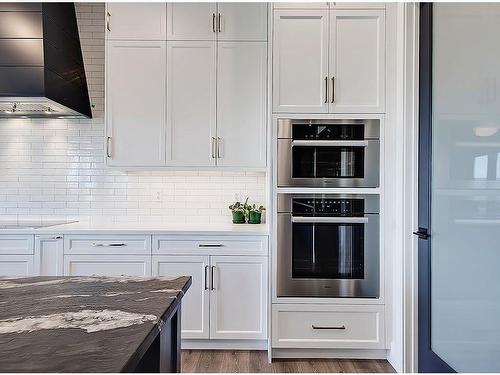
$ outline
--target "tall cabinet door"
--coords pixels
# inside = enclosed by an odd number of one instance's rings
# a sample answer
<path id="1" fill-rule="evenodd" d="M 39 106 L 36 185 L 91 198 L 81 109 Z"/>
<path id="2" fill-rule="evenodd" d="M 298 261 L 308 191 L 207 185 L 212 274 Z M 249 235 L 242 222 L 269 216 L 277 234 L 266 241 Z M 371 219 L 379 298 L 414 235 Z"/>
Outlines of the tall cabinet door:
<path id="1" fill-rule="evenodd" d="M 209 256 L 177 256 L 168 255 L 164 256 L 153 256 L 152 276 L 161 276 L 176 277 L 188 275 L 192 276 L 192 284 L 182 301 L 182 338 L 201 339 L 209 337 Z"/>
<path id="2" fill-rule="evenodd" d="M 166 40 L 166 7 L 165 3 L 149 3 L 137 2 L 119 3 L 111 2 L 106 4 L 106 38 L 112 40 Z"/>
<path id="3" fill-rule="evenodd" d="M 168 102 L 167 129 L 167 165 L 198 166 L 208 166 L 215 165 L 216 156 L 215 152 L 216 130 L 216 42 L 190 41 L 168 41 L 167 46 L 167 72 L 168 87 L 167 98 Z"/>
<path id="4" fill-rule="evenodd" d="M 217 164 L 223 166 L 256 167 L 265 167 L 266 163 L 266 90 L 267 42 L 218 42 L 217 124 L 218 150 Z"/>
<path id="5" fill-rule="evenodd" d="M 217 29 L 217 8 L 216 3 L 191 3 L 186 2 L 182 3 L 167 3 L 167 40 L 215 40 Z"/>
<path id="6" fill-rule="evenodd" d="M 265 339 L 267 330 L 267 257 L 233 256 L 212 256 L 211 260 L 213 281 L 210 308 L 211 323 L 210 334 L 210 339 Z"/>
<path id="7" fill-rule="evenodd" d="M 166 48 L 166 42 L 146 41 L 108 41 L 107 46 L 106 96 L 107 136 L 107 163 L 111 166 L 161 166 L 165 164 L 165 134 Z"/>
<path id="8" fill-rule="evenodd" d="M 267 40 L 267 3 L 252 2 L 230 3 L 222 2 L 218 4 L 218 34 L 217 36 L 219 40 L 254 41 L 263 41 Z"/>
<path id="9" fill-rule="evenodd" d="M 326 113 L 328 109 L 327 91 L 328 85 L 328 10 L 276 10 L 274 14 L 273 77 L 273 111 L 280 113 L 286 112 L 295 113 Z"/>
<path id="10" fill-rule="evenodd" d="M 330 14 L 330 83 L 331 87 L 330 100 L 330 112 L 339 113 L 383 113 L 385 109 L 385 23 L 384 10 L 333 10 Z"/>

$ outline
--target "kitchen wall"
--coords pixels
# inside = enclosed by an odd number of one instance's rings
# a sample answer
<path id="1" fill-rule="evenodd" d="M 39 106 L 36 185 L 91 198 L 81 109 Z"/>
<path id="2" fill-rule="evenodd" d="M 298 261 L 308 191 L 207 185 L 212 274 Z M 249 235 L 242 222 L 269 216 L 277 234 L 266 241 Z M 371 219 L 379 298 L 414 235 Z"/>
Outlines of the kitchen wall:
<path id="1" fill-rule="evenodd" d="M 187 171 L 138 172 L 128 173 L 109 169 L 105 166 L 104 149 L 104 4 L 92 3 L 78 3 L 76 7 L 83 53 L 91 100 L 95 106 L 93 120 L 64 120 L 22 119 L 0 120 L 0 220 L 27 219 L 74 219 L 93 222 L 146 222 L 211 223 L 230 222 L 230 213 L 227 207 L 238 195 L 242 198 L 249 196 L 258 203 L 265 202 L 265 174 L 257 172 Z"/>

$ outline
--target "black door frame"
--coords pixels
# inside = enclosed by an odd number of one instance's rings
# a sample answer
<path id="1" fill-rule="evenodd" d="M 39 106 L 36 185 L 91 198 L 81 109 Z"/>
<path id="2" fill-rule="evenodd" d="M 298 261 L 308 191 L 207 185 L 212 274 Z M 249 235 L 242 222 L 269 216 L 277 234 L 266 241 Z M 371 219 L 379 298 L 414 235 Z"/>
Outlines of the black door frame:
<path id="1" fill-rule="evenodd" d="M 432 130 L 432 40 L 433 3 L 420 3 L 419 65 L 419 132 L 418 203 L 418 224 L 419 228 L 418 253 L 418 372 L 450 373 L 455 371 L 432 350 L 431 343 L 431 246 L 430 236 L 426 234 L 431 229 L 431 196 Z"/>

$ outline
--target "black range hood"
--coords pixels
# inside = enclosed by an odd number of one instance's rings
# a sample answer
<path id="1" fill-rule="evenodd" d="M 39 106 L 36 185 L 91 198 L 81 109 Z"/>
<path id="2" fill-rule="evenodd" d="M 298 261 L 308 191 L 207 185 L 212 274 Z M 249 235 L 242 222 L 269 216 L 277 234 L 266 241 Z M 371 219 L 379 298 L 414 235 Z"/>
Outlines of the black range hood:
<path id="1" fill-rule="evenodd" d="M 74 3 L 0 3 L 0 118 L 19 117 L 52 117 L 91 118 L 92 116 L 75 11 Z"/>

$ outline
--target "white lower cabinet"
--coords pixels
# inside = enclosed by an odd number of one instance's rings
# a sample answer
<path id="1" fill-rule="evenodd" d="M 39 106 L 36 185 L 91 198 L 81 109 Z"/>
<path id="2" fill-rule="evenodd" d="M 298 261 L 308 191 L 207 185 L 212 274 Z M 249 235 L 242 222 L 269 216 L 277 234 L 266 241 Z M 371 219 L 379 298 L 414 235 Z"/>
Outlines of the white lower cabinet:
<path id="1" fill-rule="evenodd" d="M 267 321 L 266 317 L 267 311 L 267 257 L 220 256 L 212 256 L 211 260 L 212 276 L 213 281 L 210 305 L 210 339 L 265 339 L 267 335 Z"/>
<path id="2" fill-rule="evenodd" d="M 192 285 L 188 290 L 182 301 L 182 338 L 196 338 L 209 339 L 209 282 L 208 278 L 209 270 L 209 256 L 153 256 L 152 267 L 152 276 L 162 276 L 175 277 L 188 275 L 192 277 Z"/>
<path id="3" fill-rule="evenodd" d="M 384 328 L 384 305 L 344 305 L 274 304 L 272 314 L 273 325 L 272 340 L 272 348 L 307 348 L 328 349 L 332 348 L 351 349 L 385 349 Z"/>
<path id="4" fill-rule="evenodd" d="M 64 243 L 63 236 L 43 235 L 36 235 L 35 238 L 34 265 L 34 274 L 38 276 L 63 276 L 63 271 Z"/>
<path id="5" fill-rule="evenodd" d="M 151 275 L 151 256 L 133 255 L 65 255 L 64 260 L 64 276 L 149 276 Z"/>
<path id="6" fill-rule="evenodd" d="M 16 277 L 31 276 L 33 275 L 33 255 L 0 255 L 0 276 Z"/>

